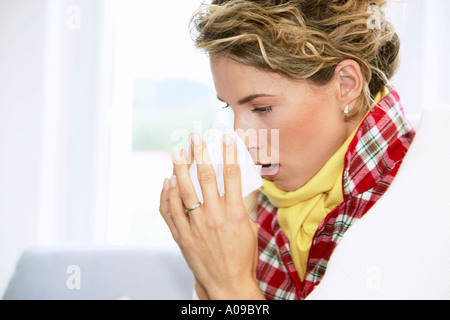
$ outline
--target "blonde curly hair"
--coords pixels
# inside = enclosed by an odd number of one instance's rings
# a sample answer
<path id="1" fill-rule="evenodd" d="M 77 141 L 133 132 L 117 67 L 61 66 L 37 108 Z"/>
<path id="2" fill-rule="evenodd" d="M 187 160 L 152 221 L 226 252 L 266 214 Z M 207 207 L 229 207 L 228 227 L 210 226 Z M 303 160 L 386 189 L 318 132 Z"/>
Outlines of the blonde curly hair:
<path id="1" fill-rule="evenodd" d="M 212 57 L 223 57 L 270 72 L 275 72 L 291 79 L 309 80 L 317 84 L 326 84 L 332 79 L 337 65 L 342 61 L 348 59 L 355 60 L 360 65 L 364 81 L 364 89 L 355 108 L 349 118 L 368 111 L 376 94 L 384 89 L 397 70 L 399 63 L 400 41 L 391 23 L 386 20 L 384 10 L 387 0 L 223 0 L 214 0 L 209 4 L 204 3 L 191 19 L 191 29 L 193 38 L 197 47 L 204 50 Z"/>

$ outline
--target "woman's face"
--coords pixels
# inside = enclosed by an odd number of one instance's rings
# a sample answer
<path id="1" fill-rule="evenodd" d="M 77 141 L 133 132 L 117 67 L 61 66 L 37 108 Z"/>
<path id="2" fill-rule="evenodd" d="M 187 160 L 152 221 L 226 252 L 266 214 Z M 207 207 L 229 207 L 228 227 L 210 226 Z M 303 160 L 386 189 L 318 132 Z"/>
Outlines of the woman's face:
<path id="1" fill-rule="evenodd" d="M 295 81 L 287 79 L 278 74 L 266 72 L 228 59 L 220 58 L 211 60 L 212 73 L 218 98 L 234 110 L 234 128 L 243 139 L 255 163 L 262 165 L 272 165 L 263 167 L 262 174 L 265 178 L 272 181 L 281 189 L 285 191 L 294 191 L 305 185 L 324 165 L 328 160 L 342 145 L 356 127 L 356 122 L 346 122 L 343 110 L 345 106 L 340 98 L 341 90 L 338 80 L 332 80 L 329 84 L 322 86 L 314 85 L 306 81 Z M 253 133 L 253 138 L 248 137 Z"/>

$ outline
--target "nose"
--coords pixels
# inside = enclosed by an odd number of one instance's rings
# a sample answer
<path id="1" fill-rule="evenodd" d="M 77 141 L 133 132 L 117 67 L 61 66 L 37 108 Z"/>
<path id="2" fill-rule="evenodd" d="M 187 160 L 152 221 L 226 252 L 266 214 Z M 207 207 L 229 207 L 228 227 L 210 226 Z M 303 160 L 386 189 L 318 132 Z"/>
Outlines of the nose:
<path id="1" fill-rule="evenodd" d="M 258 149 L 258 123 L 255 121 L 253 121 L 241 113 L 240 114 L 236 113 L 234 120 L 234 129 L 244 143 L 248 150 L 250 151 L 253 149 Z"/>
<path id="2" fill-rule="evenodd" d="M 241 114 L 235 114 L 234 129 L 240 138 L 244 143 L 251 156 L 252 160 L 256 163 L 259 161 L 258 156 L 259 151 L 262 146 L 260 144 L 266 142 L 259 141 L 259 135 L 258 135 L 260 127 L 258 122 L 248 118 Z"/>
<path id="3" fill-rule="evenodd" d="M 275 129 L 269 129 L 255 117 L 249 117 L 244 114 L 235 113 L 234 129 L 244 143 L 252 158 L 255 163 L 279 163 L 279 130 Z"/>

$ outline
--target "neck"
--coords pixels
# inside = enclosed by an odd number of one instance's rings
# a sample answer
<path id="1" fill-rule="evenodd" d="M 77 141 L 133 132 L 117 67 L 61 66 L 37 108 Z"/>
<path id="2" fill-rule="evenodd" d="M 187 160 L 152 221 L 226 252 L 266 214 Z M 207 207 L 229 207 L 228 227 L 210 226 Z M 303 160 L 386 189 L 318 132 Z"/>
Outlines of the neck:
<path id="1" fill-rule="evenodd" d="M 362 115 L 359 115 L 354 117 L 346 122 L 346 129 L 345 138 L 343 142 L 344 143 L 355 131 L 360 125 L 364 118 L 365 118 L 366 114 Z"/>

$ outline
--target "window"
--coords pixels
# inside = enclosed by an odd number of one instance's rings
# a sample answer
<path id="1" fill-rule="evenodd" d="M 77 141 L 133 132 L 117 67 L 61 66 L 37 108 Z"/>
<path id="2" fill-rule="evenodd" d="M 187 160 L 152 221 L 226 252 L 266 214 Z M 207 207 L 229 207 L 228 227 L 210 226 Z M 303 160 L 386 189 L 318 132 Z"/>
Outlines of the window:
<path id="1" fill-rule="evenodd" d="M 164 178 L 172 176 L 172 163 L 169 156 L 175 147 L 187 147 L 187 138 L 189 133 L 194 131 L 205 132 L 212 121 L 219 120 L 231 124 L 231 112 L 220 108 L 221 104 L 217 100 L 211 77 L 208 57 L 195 48 L 189 32 L 189 20 L 202 1 L 198 0 L 180 0 L 155 2 L 146 0 L 135 0 L 127 1 L 115 0 L 112 5 L 115 15 L 114 78 L 111 144 L 111 161 L 107 242 L 118 244 L 130 243 L 161 244 L 173 243 L 169 230 L 159 213 L 159 199 Z"/>

